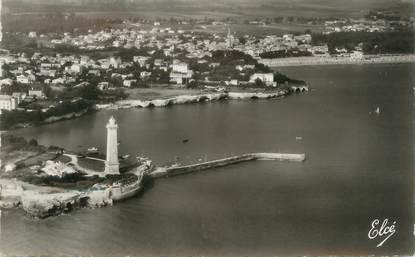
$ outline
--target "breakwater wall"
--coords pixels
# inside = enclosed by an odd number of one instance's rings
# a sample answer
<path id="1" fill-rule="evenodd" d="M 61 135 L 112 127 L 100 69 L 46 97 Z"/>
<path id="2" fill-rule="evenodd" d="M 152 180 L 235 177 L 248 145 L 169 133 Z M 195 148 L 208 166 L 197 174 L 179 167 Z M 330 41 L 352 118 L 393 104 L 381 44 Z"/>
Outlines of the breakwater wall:
<path id="1" fill-rule="evenodd" d="M 305 154 L 296 154 L 274 153 L 250 153 L 231 157 L 209 161 L 201 163 L 189 165 L 174 167 L 161 167 L 156 169 L 147 176 L 154 178 L 166 177 L 180 175 L 194 172 L 209 169 L 226 166 L 248 161 L 261 160 L 267 160 L 290 161 L 301 162 L 305 160 Z"/>

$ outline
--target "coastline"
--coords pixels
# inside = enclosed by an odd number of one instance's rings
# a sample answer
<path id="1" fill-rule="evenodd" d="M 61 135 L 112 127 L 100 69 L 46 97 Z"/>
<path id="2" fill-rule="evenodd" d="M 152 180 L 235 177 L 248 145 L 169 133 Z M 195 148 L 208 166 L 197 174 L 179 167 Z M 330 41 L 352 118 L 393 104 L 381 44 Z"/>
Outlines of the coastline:
<path id="1" fill-rule="evenodd" d="M 369 64 L 392 63 L 415 63 L 415 54 L 404 54 L 400 55 L 396 54 L 397 55 L 365 55 L 360 59 L 356 58 L 344 57 L 293 57 L 285 58 L 263 59 L 257 61 L 272 68 L 279 67 L 299 66 L 322 65 L 336 65 L 359 64 Z"/>
<path id="2" fill-rule="evenodd" d="M 225 159 L 215 160 L 190 166 L 158 167 L 155 173 L 151 164 L 145 163 L 130 171 L 138 178 L 132 183 L 115 183 L 111 185 L 97 184 L 86 190 L 60 188 L 59 186 L 43 186 L 31 184 L 16 179 L 4 178 L 0 179 L 1 194 L 0 199 L 0 208 L 13 208 L 20 207 L 30 216 L 36 218 L 45 218 L 62 214 L 84 207 L 96 208 L 113 205 L 114 202 L 121 201 L 136 195 L 143 189 L 143 177 L 154 178 L 188 173 L 232 164 L 250 160 L 291 160 L 304 161 L 305 155 L 258 153 L 252 153 Z M 283 89 L 243 92 L 222 92 L 202 93 L 191 95 L 186 94 L 148 100 L 133 99 L 118 101 L 112 104 L 96 105 L 94 109 L 98 111 L 108 109 L 165 107 L 177 104 L 198 103 L 209 102 L 221 100 L 274 99 L 280 98 L 295 92 L 305 92 L 309 90 L 307 85 L 287 87 Z M 58 121 L 77 118 L 89 113 L 89 109 L 78 112 L 51 118 L 41 124 L 53 123 Z M 91 171 L 86 174 L 92 175 Z"/>
<path id="3" fill-rule="evenodd" d="M 239 92 L 235 91 L 229 92 L 221 92 L 205 93 L 190 95 L 180 95 L 167 98 L 159 98 L 151 100 L 130 99 L 118 101 L 114 103 L 106 104 L 98 104 L 95 106 L 97 110 L 116 109 L 139 108 L 165 107 L 173 105 L 184 104 L 210 102 L 221 100 L 236 100 L 259 99 L 273 99 L 281 97 L 288 95 L 293 92 L 306 92 L 310 89 L 305 85 L 303 86 L 292 86 L 289 90 L 281 89 L 273 91 L 267 92 Z"/>
<path id="4" fill-rule="evenodd" d="M 115 203 L 136 196 L 144 189 L 146 180 L 151 180 L 192 173 L 236 164 L 248 161 L 280 161 L 301 162 L 305 161 L 306 157 L 305 153 L 300 154 L 280 153 L 247 153 L 221 159 L 212 160 L 190 165 L 183 165 L 179 166 L 175 165 L 168 167 L 153 166 L 151 159 L 126 173 L 132 173 L 136 179 L 129 181 L 124 181 L 114 182 L 110 185 L 104 182 L 95 184 L 91 187 L 85 190 L 73 189 L 65 189 L 58 186 L 48 186 L 36 185 L 14 179 L 4 178 L 0 178 L 0 185 L 2 189 L 0 201 L 0 208 L 8 209 L 11 208 L 22 208 L 28 216 L 38 219 L 42 219 L 67 213 L 80 208 L 99 208 L 113 205 Z"/>
<path id="5" fill-rule="evenodd" d="M 53 116 L 49 117 L 42 121 L 37 123 L 20 123 L 16 124 L 9 128 L 2 131 L 12 131 L 16 129 L 31 127 L 45 125 L 55 123 L 60 121 L 64 121 L 78 118 L 85 115 L 95 111 L 95 108 L 91 107 L 93 108 L 87 108 L 82 110 L 78 112 L 74 112 L 68 113 L 64 115 L 58 116 Z"/>
<path id="6" fill-rule="evenodd" d="M 286 96 L 295 92 L 308 92 L 309 90 L 308 85 L 303 85 L 299 86 L 292 86 L 288 89 L 280 89 L 267 91 L 247 92 L 240 91 L 204 93 L 199 91 L 198 93 L 192 94 L 187 93 L 162 97 L 149 98 L 148 100 L 142 100 L 138 98 L 117 101 L 113 103 L 103 104 L 95 104 L 92 108 L 88 108 L 78 112 L 73 112 L 60 116 L 52 116 L 43 121 L 36 124 L 32 123 L 18 124 L 4 131 L 11 131 L 16 129 L 44 125 L 67 120 L 75 119 L 95 111 L 124 109 L 133 108 L 143 108 L 166 107 L 181 104 L 190 104 L 203 103 L 224 100 L 245 100 L 268 99 L 275 99 Z"/>

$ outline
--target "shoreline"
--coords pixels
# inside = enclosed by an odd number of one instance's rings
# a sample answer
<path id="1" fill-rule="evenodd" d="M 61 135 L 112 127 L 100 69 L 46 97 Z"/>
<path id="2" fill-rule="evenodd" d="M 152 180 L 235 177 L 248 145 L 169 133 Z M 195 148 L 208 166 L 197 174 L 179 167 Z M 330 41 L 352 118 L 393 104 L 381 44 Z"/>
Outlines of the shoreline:
<path id="1" fill-rule="evenodd" d="M 226 92 L 213 92 L 209 93 L 187 94 L 166 97 L 164 98 L 157 98 L 149 100 L 131 99 L 117 101 L 113 103 L 103 104 L 95 104 L 92 108 L 88 108 L 76 113 L 72 112 L 65 115 L 49 117 L 48 119 L 36 124 L 33 123 L 17 124 L 6 130 L 2 131 L 7 132 L 18 129 L 52 124 L 57 122 L 70 120 L 78 118 L 96 111 L 125 109 L 134 108 L 145 108 L 166 107 L 181 104 L 190 104 L 205 103 L 223 100 L 257 100 L 261 99 L 265 100 L 270 99 L 277 99 L 288 95 L 294 93 L 308 92 L 310 88 L 306 85 L 300 86 L 292 86 L 288 89 L 282 89 L 266 92 L 242 92 L 238 91 Z"/>
<path id="2" fill-rule="evenodd" d="M 110 185 L 103 183 L 96 184 L 86 190 L 72 189 L 65 189 L 58 186 L 48 186 L 36 185 L 14 179 L 6 178 L 0 178 L 0 183 L 2 190 L 0 201 L 0 208 L 8 209 L 15 208 L 21 208 L 28 216 L 38 219 L 44 219 L 52 216 L 56 216 L 83 208 L 89 208 L 94 209 L 113 205 L 113 204 L 136 196 L 145 189 L 146 181 L 155 179 L 188 174 L 236 164 L 248 161 L 259 161 L 263 160 L 272 161 L 280 161 L 301 162 L 305 161 L 306 157 L 305 153 L 300 154 L 280 153 L 247 153 L 221 159 L 212 160 L 190 165 L 175 165 L 167 167 L 153 166 L 151 160 L 127 172 L 135 175 L 137 179 L 129 182 L 115 182 Z"/>
<path id="3" fill-rule="evenodd" d="M 305 84 L 304 86 L 293 86 L 288 90 L 283 89 L 267 92 L 239 92 L 235 91 L 229 92 L 219 92 L 205 93 L 190 95 L 187 94 L 183 95 L 173 96 L 168 98 L 164 98 L 149 100 L 131 99 L 118 101 L 114 103 L 106 104 L 96 104 L 95 106 L 97 110 L 121 109 L 138 108 L 169 107 L 167 106 L 182 104 L 188 104 L 210 102 L 222 100 L 244 100 L 267 99 L 274 99 L 286 96 L 294 92 L 306 92 L 310 90 Z"/>
<path id="4" fill-rule="evenodd" d="M 257 61 L 272 68 L 279 67 L 303 66 L 320 65 L 338 65 L 361 64 L 370 64 L 393 63 L 415 63 L 415 54 L 404 54 L 400 55 L 396 54 L 397 55 L 364 55 L 362 59 L 346 57 L 293 57 L 285 58 L 263 59 Z"/>

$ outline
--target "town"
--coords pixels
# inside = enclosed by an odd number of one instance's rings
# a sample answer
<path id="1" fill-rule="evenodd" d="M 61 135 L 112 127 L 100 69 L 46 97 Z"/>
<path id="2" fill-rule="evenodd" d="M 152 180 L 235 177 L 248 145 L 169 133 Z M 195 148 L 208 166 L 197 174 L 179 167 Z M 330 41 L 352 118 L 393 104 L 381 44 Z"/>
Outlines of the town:
<path id="1" fill-rule="evenodd" d="M 250 256 L 365 255 L 412 255 L 414 251 L 413 150 L 413 129 L 415 50 L 415 0 L 255 0 L 0 0 L 0 256 L 133 256 L 139 254 L 149 256 Z M 395 226 L 397 234 L 372 236 L 372 232 L 382 224 Z"/>
<path id="2" fill-rule="evenodd" d="M 31 113 L 40 111 L 46 117 L 64 114 L 60 105 L 69 105 L 64 109 L 81 110 L 88 105 L 84 100 L 107 102 L 125 98 L 128 93 L 135 88 L 144 88 L 157 85 L 162 88 L 190 88 L 216 92 L 227 90 L 231 87 L 238 88 L 252 88 L 273 89 L 290 84 L 304 84 L 303 81 L 294 80 L 273 71 L 268 67 L 258 62 L 258 48 L 273 50 L 273 37 L 268 37 L 258 42 L 247 37 L 244 45 L 231 34 L 229 28 L 226 37 L 188 31 L 173 31 L 169 28 L 159 28 L 157 23 L 150 31 L 129 29 L 104 31 L 72 38 L 67 32 L 61 40 L 54 39 L 50 42 L 55 45 L 52 49 L 59 49 L 59 45 L 63 44 L 78 48 L 85 53 L 58 53 L 47 55 L 35 51 L 30 57 L 26 53 L 4 54 L 1 58 L 1 77 L 0 84 L 3 94 L 0 98 L 2 110 Z M 286 35 L 281 43 L 292 48 L 299 42 L 306 42 L 310 40 L 310 35 L 299 36 Z M 31 32 L 28 37 L 36 37 L 36 33 Z M 113 51 L 118 51 L 119 55 L 113 55 Z M 1 124 L 8 124 L 7 120 Z"/>
<path id="3" fill-rule="evenodd" d="M 39 34 L 35 31 L 24 33 L 5 33 L 2 37 L 5 42 L 19 38 L 27 45 L 36 45 L 12 51 L 4 50 L 0 58 L 0 107 L 3 130 L 17 125 L 22 126 L 41 121 L 54 120 L 57 116 L 84 113 L 92 109 L 94 103 L 107 103 L 137 95 L 135 89 L 139 88 L 176 89 L 188 89 L 218 92 L 234 90 L 251 90 L 255 89 L 268 90 L 283 89 L 288 85 L 304 85 L 304 81 L 291 79 L 267 66 L 275 60 L 284 60 L 290 57 L 311 57 L 329 59 L 341 57 L 348 61 L 364 61 L 365 55 L 383 47 L 362 41 L 372 34 L 376 37 L 378 33 L 405 33 L 414 26 L 413 18 L 404 20 L 399 17 L 391 20 L 386 17 L 387 12 L 380 11 L 369 13 L 366 18 L 355 20 L 324 20 L 324 32 L 320 34 L 306 33 L 289 33 L 281 35 L 239 35 L 231 30 L 233 22 L 212 21 L 194 22 L 191 28 L 185 29 L 190 23 L 186 21 L 142 20 L 125 19 L 120 25 L 97 31 L 90 29 L 85 33 L 73 32 Z M 245 21 L 252 26 L 266 26 L 265 20 Z M 343 37 L 348 37 L 349 33 L 367 33 L 356 37 L 350 42 Z M 220 29 L 222 33 L 208 32 L 207 23 Z M 272 22 L 282 22 L 276 19 Z"/>

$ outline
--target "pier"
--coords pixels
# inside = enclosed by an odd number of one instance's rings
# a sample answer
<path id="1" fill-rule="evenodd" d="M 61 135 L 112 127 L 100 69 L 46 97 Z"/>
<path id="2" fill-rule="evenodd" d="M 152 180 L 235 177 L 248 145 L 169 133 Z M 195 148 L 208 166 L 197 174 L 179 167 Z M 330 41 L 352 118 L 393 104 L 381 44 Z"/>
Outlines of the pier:
<path id="1" fill-rule="evenodd" d="M 248 161 L 263 160 L 291 161 L 296 162 L 303 162 L 306 158 L 305 154 L 297 154 L 275 153 L 250 153 L 214 160 L 200 163 L 175 167 L 159 167 L 155 169 L 155 170 L 148 174 L 149 177 L 154 178 L 166 177 L 173 176 L 190 173 L 203 170 L 226 166 Z"/>

